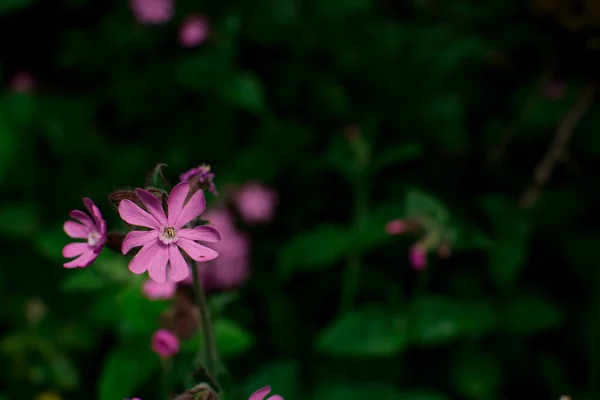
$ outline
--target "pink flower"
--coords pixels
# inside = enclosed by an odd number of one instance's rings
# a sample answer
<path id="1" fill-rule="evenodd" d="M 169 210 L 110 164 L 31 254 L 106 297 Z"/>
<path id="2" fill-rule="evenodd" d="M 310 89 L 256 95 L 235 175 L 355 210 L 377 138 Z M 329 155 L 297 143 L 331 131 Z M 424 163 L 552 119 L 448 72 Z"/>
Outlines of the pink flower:
<path id="1" fill-rule="evenodd" d="M 169 331 L 164 329 L 160 329 L 153 334 L 151 342 L 151 346 L 152 350 L 156 353 L 162 358 L 167 358 L 171 357 L 175 355 L 179 352 L 179 340 L 174 334 Z"/>
<path id="2" fill-rule="evenodd" d="M 423 246 L 417 243 L 412 246 L 409 250 L 409 261 L 412 266 L 416 271 L 420 271 L 424 270 L 427 264 L 427 255 L 426 251 Z"/>
<path id="3" fill-rule="evenodd" d="M 12 76 L 9 84 L 13 91 L 21 93 L 27 93 L 32 91 L 35 87 L 35 81 L 33 77 L 29 72 L 21 71 Z"/>
<path id="4" fill-rule="evenodd" d="M 173 0 L 131 0 L 130 5 L 135 17 L 138 22 L 145 24 L 161 24 L 170 20 L 173 15 Z"/>
<path id="5" fill-rule="evenodd" d="M 123 242 L 122 247 L 123 254 L 128 253 L 132 248 L 143 246 L 137 255 L 130 261 L 129 268 L 134 274 L 140 274 L 148 271 L 150 278 L 158 283 L 165 283 L 167 279 L 167 264 L 170 264 L 169 278 L 174 282 L 182 281 L 189 275 L 189 269 L 180 249 L 194 260 L 199 262 L 212 260 L 219 256 L 217 252 L 199 244 L 195 241 L 220 242 L 220 235 L 215 228 L 208 226 L 198 226 L 194 228 L 184 228 L 184 226 L 204 212 L 206 205 L 203 191 L 198 190 L 184 206 L 191 185 L 187 182 L 182 182 L 173 188 L 168 199 L 168 217 L 164 212 L 161 202 L 154 194 L 142 189 L 136 189 L 136 194 L 140 200 L 146 207 L 148 212 L 141 208 L 132 201 L 127 199 L 121 201 L 118 208 L 121 218 L 129 224 L 151 229 L 141 231 L 135 230 L 128 233 Z"/>
<path id="6" fill-rule="evenodd" d="M 149 279 L 144 282 L 142 289 L 143 294 L 149 299 L 153 300 L 156 299 L 166 299 L 171 298 L 175 294 L 176 290 L 176 283 L 168 280 L 164 283 L 158 283 L 152 280 L 153 279 Z"/>
<path id="7" fill-rule="evenodd" d="M 182 47 L 194 47 L 203 43 L 207 39 L 209 32 L 209 23 L 202 15 L 190 15 L 183 23 L 179 31 L 179 42 Z"/>
<path id="8" fill-rule="evenodd" d="M 395 219 L 388 222 L 385 227 L 385 232 L 389 235 L 393 236 L 400 235 L 406 232 L 407 228 L 407 225 L 405 221 L 401 219 Z"/>
<path id="9" fill-rule="evenodd" d="M 204 164 L 197 167 L 191 169 L 180 175 L 180 181 L 187 181 L 195 185 L 199 185 L 202 189 L 207 190 L 212 194 L 216 196 L 218 193 L 215 185 L 213 181 L 215 177 L 215 174 L 211 172 L 210 166 Z"/>
<path id="10" fill-rule="evenodd" d="M 267 399 L 266 396 L 270 393 L 271 389 L 271 386 L 267 386 L 263 388 L 258 390 L 252 394 L 250 396 L 248 400 L 266 400 L 279 400 L 284 400 L 282 396 L 278 395 L 274 395 L 270 396 Z"/>
<path id="11" fill-rule="evenodd" d="M 232 289 L 242 284 L 248 277 L 250 270 L 249 254 L 250 252 L 250 241 L 247 235 L 241 232 L 236 228 L 233 216 L 224 208 L 215 208 L 207 212 L 204 217 L 214 225 L 222 235 L 222 239 L 219 243 L 214 245 L 215 249 L 219 252 L 219 258 L 199 266 L 199 271 L 203 287 L 207 290 L 222 289 Z M 187 282 L 192 283 L 191 276 Z"/>
<path id="12" fill-rule="evenodd" d="M 235 205 L 243 218 L 248 224 L 252 224 L 266 222 L 272 219 L 273 217 L 278 198 L 277 193 L 272 189 L 266 187 L 259 182 L 255 181 L 251 181 L 238 190 L 233 199 Z"/>
<path id="13" fill-rule="evenodd" d="M 66 221 L 63 227 L 68 236 L 78 239 L 86 239 L 86 242 L 76 242 L 66 245 L 63 249 L 62 253 L 65 258 L 76 258 L 64 264 L 65 268 L 86 267 L 90 265 L 95 261 L 102 249 L 106 240 L 107 234 L 107 226 L 97 206 L 88 198 L 84 198 L 83 201 L 87 209 L 92 216 L 93 220 L 87 214 L 82 211 L 74 210 L 70 212 L 70 217 L 77 221 Z"/>

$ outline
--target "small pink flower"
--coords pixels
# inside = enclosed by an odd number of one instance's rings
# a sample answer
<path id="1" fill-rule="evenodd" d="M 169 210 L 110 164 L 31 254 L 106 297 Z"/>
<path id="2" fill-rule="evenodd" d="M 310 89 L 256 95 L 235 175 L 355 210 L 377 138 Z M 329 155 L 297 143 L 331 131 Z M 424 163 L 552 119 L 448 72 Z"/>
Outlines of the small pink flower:
<path id="1" fill-rule="evenodd" d="M 262 388 L 251 394 L 248 400 L 284 400 L 282 396 L 278 395 L 274 395 L 270 396 L 267 399 L 266 397 L 270 392 L 271 391 L 271 387 L 269 386 L 265 386 L 267 387 Z"/>
<path id="2" fill-rule="evenodd" d="M 137 21 L 143 24 L 160 24 L 165 23 L 171 19 L 173 15 L 173 0 L 131 0 L 130 3 L 131 8 Z"/>
<path id="3" fill-rule="evenodd" d="M 187 182 L 181 182 L 173 188 L 168 199 L 168 217 L 164 212 L 161 201 L 154 194 L 142 189 L 136 189 L 136 193 L 139 199 L 146 207 L 148 211 L 142 209 L 132 201 L 127 199 L 121 201 L 118 210 L 122 219 L 129 224 L 151 229 L 141 231 L 135 230 L 128 233 L 122 244 L 122 253 L 126 254 L 133 248 L 142 246 L 142 250 L 130 261 L 129 268 L 134 274 L 141 274 L 147 271 L 151 279 L 158 283 L 165 283 L 167 279 L 167 264 L 170 265 L 169 277 L 171 281 L 176 282 L 184 280 L 189 274 L 189 268 L 181 252 L 181 249 L 194 260 L 200 262 L 213 260 L 219 256 L 217 252 L 199 244 L 195 241 L 217 242 L 221 239 L 219 233 L 215 228 L 208 226 L 198 226 L 194 228 L 184 228 L 184 226 L 204 212 L 206 205 L 203 191 L 198 189 L 184 206 L 191 185 Z"/>
<path id="4" fill-rule="evenodd" d="M 153 334 L 151 342 L 151 346 L 152 350 L 162 358 L 167 358 L 171 357 L 175 355 L 179 352 L 179 340 L 174 334 L 169 331 L 164 329 L 160 329 Z"/>
<path id="5" fill-rule="evenodd" d="M 215 174 L 211 172 L 210 166 L 204 164 L 197 167 L 191 169 L 180 175 L 180 181 L 187 181 L 193 184 L 197 183 L 202 189 L 206 189 L 212 194 L 216 196 L 218 193 L 215 185 L 213 181 L 215 177 Z"/>
<path id="6" fill-rule="evenodd" d="M 233 216 L 224 208 L 216 208 L 207 212 L 204 217 L 213 225 L 218 229 L 222 236 L 222 240 L 218 243 L 214 245 L 215 250 L 219 252 L 219 257 L 212 261 L 199 265 L 199 271 L 203 287 L 207 290 L 222 289 L 232 289 L 239 286 L 247 279 L 250 272 L 250 241 L 247 235 L 239 231 L 235 225 Z M 187 281 L 191 283 L 191 279 Z"/>
<path id="7" fill-rule="evenodd" d="M 35 81 L 33 77 L 29 72 L 21 71 L 12 76 L 9 85 L 13 91 L 21 93 L 27 93 L 33 91 L 35 88 Z"/>
<path id="8" fill-rule="evenodd" d="M 66 221 L 63 227 L 68 236 L 78 239 L 86 239 L 86 242 L 76 242 L 68 244 L 63 248 L 62 253 L 65 258 L 76 258 L 64 264 L 65 268 L 85 267 L 89 266 L 95 261 L 102 249 L 106 240 L 107 234 L 107 227 L 98 208 L 89 198 L 84 198 L 83 202 L 94 220 L 82 211 L 76 210 L 70 211 L 70 217 L 77 221 Z"/>
<path id="9" fill-rule="evenodd" d="M 203 43 L 207 38 L 210 30 L 208 21 L 202 15 L 191 15 L 182 24 L 179 31 L 179 42 L 182 47 L 194 47 Z"/>
<path id="10" fill-rule="evenodd" d="M 156 299 L 166 299 L 171 298 L 175 294 L 176 290 L 176 283 L 168 280 L 164 283 L 158 283 L 152 280 L 153 279 L 149 279 L 144 282 L 142 289 L 143 294 L 149 299 L 153 300 Z"/>
<path id="11" fill-rule="evenodd" d="M 395 219 L 388 222 L 385 227 L 385 232 L 389 235 L 393 236 L 400 235 L 406 232 L 407 228 L 407 225 L 405 221 L 401 219 Z"/>
<path id="12" fill-rule="evenodd" d="M 427 264 L 427 255 L 426 251 L 423 246 L 417 243 L 412 246 L 409 250 L 409 261 L 412 266 L 416 271 L 420 271 L 424 270 Z"/>
<path id="13" fill-rule="evenodd" d="M 278 198 L 277 193 L 273 190 L 256 181 L 250 181 L 237 191 L 234 196 L 233 201 L 243 219 L 249 224 L 267 222 L 273 218 Z"/>

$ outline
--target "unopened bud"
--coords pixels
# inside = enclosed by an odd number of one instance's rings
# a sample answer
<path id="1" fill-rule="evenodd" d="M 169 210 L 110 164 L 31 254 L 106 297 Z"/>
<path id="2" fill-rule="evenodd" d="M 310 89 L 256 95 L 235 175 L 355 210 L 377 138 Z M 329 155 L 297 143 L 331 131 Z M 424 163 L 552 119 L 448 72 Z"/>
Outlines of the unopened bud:
<path id="1" fill-rule="evenodd" d="M 126 190 L 116 190 L 109 194 L 108 197 L 111 204 L 117 208 L 122 200 L 128 200 L 132 201 L 138 205 L 138 206 L 143 207 L 142 203 L 139 199 L 134 191 L 130 190 Z"/>
<path id="2" fill-rule="evenodd" d="M 205 383 L 201 383 L 185 392 L 174 399 L 175 400 L 219 400 L 219 396 L 211 387 L 211 386 Z"/>

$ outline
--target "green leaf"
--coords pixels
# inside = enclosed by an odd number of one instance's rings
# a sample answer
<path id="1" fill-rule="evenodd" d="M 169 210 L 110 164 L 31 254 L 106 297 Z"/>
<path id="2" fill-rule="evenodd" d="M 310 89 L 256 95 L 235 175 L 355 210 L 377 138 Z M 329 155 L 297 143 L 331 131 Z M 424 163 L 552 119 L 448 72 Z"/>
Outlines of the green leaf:
<path id="1" fill-rule="evenodd" d="M 35 236 L 34 244 L 39 255 L 51 261 L 63 263 L 67 261 L 62 255 L 62 250 L 65 245 L 70 242 L 77 241 L 67 236 L 62 227 L 63 226 L 57 226 L 50 230 L 42 232 Z"/>
<path id="2" fill-rule="evenodd" d="M 412 338 L 419 344 L 426 346 L 432 346 L 446 343 L 456 339 L 480 335 L 491 330 L 496 322 L 496 318 L 493 307 L 486 301 L 460 300 L 437 295 L 429 295 L 415 298 L 412 311 L 415 320 L 411 331 Z"/>
<path id="3" fill-rule="evenodd" d="M 135 284 L 130 285 L 124 289 L 116 299 L 118 308 L 120 315 L 119 321 L 120 323 L 119 330 L 123 336 L 145 335 L 149 335 L 157 329 L 157 324 L 161 315 L 169 308 L 169 302 L 165 300 L 150 300 L 143 296 L 140 281 Z"/>
<path id="4" fill-rule="evenodd" d="M 150 350 L 150 338 L 149 336 L 143 340 L 132 340 L 121 344 L 111 350 L 105 358 L 102 367 L 98 384 L 98 400 L 110 400 L 127 398 L 131 398 L 140 387 L 146 383 L 153 374 L 160 367 L 159 357 Z"/>
<path id="5" fill-rule="evenodd" d="M 189 89 L 201 92 L 218 87 L 218 85 L 226 83 L 231 73 L 228 60 L 217 54 L 196 54 L 183 58 L 177 62 L 176 67 L 175 75 L 180 84 Z"/>
<path id="6" fill-rule="evenodd" d="M 39 228 L 39 218 L 37 206 L 33 203 L 25 203 L 16 203 L 3 205 L 0 209 L 0 235 L 15 238 L 31 238 Z"/>
<path id="7" fill-rule="evenodd" d="M 419 158 L 423 152 L 423 148 L 420 143 L 410 142 L 402 145 L 386 149 L 375 157 L 372 162 L 371 169 L 373 174 L 379 170 L 388 166 L 400 164 L 409 161 Z"/>
<path id="8" fill-rule="evenodd" d="M 450 370 L 452 374 L 453 383 L 456 390 L 463 396 L 473 399 L 480 399 L 489 397 L 500 391 L 502 382 L 500 367 L 495 359 L 491 356 L 485 353 L 468 350 L 458 354 L 453 360 Z"/>
<path id="9" fill-rule="evenodd" d="M 354 310 L 340 316 L 321 332 L 316 341 L 316 348 L 320 351 L 336 357 L 379 357 L 392 356 L 399 353 L 406 347 L 407 339 L 405 320 L 402 316 L 394 314 L 378 307 L 372 306 L 358 310 Z"/>
<path id="10" fill-rule="evenodd" d="M 430 220 L 437 224 L 445 224 L 448 220 L 450 216 L 449 212 L 445 205 L 438 199 L 432 195 L 417 189 L 410 189 L 406 195 L 406 217 L 412 217 L 423 218 L 427 220 Z"/>
<path id="11" fill-rule="evenodd" d="M 62 354 L 60 355 L 55 355 L 50 358 L 50 362 L 48 366 L 50 369 L 52 377 L 52 381 L 60 388 L 73 389 L 79 384 L 79 376 L 77 368 L 69 358 Z"/>
<path id="12" fill-rule="evenodd" d="M 151 187 L 165 190 L 170 191 L 171 189 L 171 185 L 165 177 L 163 171 L 167 167 L 167 164 L 160 163 L 154 166 L 147 176 L 146 183 L 145 187 Z"/>
<path id="13" fill-rule="evenodd" d="M 32 4 L 37 0 L 0 0 L 0 14 L 19 10 Z"/>
<path id="14" fill-rule="evenodd" d="M 235 322 L 227 319 L 221 318 L 214 323 L 215 337 L 218 349 L 221 355 L 225 357 L 237 355 L 246 351 L 253 345 L 254 339 L 251 333 L 245 330 Z"/>
<path id="15" fill-rule="evenodd" d="M 503 328 L 511 333 L 526 334 L 534 334 L 558 328 L 563 323 L 564 315 L 561 309 L 554 303 L 548 299 L 535 294 L 524 294 L 512 298 L 505 306 L 502 311 L 502 315 L 501 319 Z"/>
<path id="16" fill-rule="evenodd" d="M 63 281 L 61 285 L 61 290 L 66 293 L 81 292 L 85 292 L 104 288 L 112 285 L 112 282 L 103 275 L 98 272 L 96 268 L 90 267 L 88 268 L 79 268 L 71 271 Z"/>
<path id="17" fill-rule="evenodd" d="M 233 106 L 244 110 L 256 112 L 261 111 L 265 106 L 265 101 L 262 86 L 258 77 L 251 73 L 248 72 L 237 75 L 226 84 L 221 93 L 226 101 Z"/>
<path id="18" fill-rule="evenodd" d="M 291 240 L 286 243 L 280 251 L 278 257 L 278 264 L 279 272 L 285 277 L 289 277 L 294 270 L 314 270 L 323 268 L 331 265 L 342 258 L 348 253 L 349 248 L 348 233 L 343 229 L 334 225 L 324 225 L 303 233 L 298 234 Z"/>
<path id="19" fill-rule="evenodd" d="M 294 400 L 298 399 L 301 388 L 301 382 L 299 366 L 296 361 L 277 361 L 261 366 L 259 370 L 246 381 L 243 386 L 244 390 L 244 394 L 250 394 L 259 388 L 267 386 L 271 386 L 272 390 L 271 394 L 278 394 L 287 400 Z"/>

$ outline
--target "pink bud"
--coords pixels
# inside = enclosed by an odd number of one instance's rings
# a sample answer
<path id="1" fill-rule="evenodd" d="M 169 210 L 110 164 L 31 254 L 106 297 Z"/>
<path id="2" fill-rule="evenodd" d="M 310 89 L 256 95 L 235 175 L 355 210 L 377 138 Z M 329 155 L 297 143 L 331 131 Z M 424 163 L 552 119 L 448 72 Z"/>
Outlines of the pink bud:
<path id="1" fill-rule="evenodd" d="M 409 261 L 411 265 L 416 271 L 420 271 L 424 270 L 427 264 L 427 254 L 425 249 L 419 243 L 412 245 L 409 251 Z"/>
<path id="2" fill-rule="evenodd" d="M 156 353 L 162 358 L 167 358 L 171 357 L 175 355 L 179 352 L 179 340 L 174 334 L 167 330 L 163 329 L 157 331 L 153 334 L 151 342 L 151 346 L 152 350 Z"/>
<path id="3" fill-rule="evenodd" d="M 179 42 L 182 47 L 194 47 L 203 43 L 208 37 L 210 29 L 208 21 L 202 15 L 191 15 L 182 24 L 179 31 Z"/>
<path id="4" fill-rule="evenodd" d="M 404 220 L 400 219 L 395 219 L 388 222 L 385 227 L 385 232 L 389 235 L 393 236 L 400 235 L 406 232 L 407 228 L 407 224 Z"/>
<path id="5" fill-rule="evenodd" d="M 25 71 L 21 71 L 12 76 L 9 84 L 13 91 L 21 93 L 29 93 L 35 89 L 35 81 L 32 75 Z"/>
<path id="6" fill-rule="evenodd" d="M 166 299 L 171 298 L 175 294 L 176 288 L 176 283 L 169 281 L 162 283 L 158 283 L 150 279 L 149 279 L 144 282 L 142 289 L 143 294 L 149 299 L 153 300 L 158 299 Z"/>

